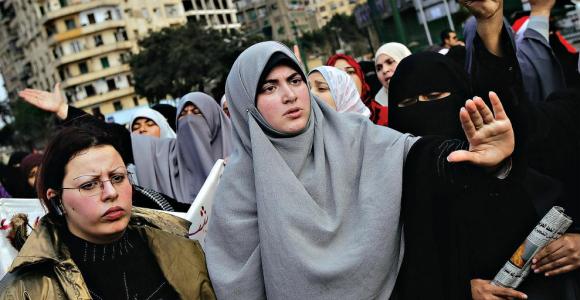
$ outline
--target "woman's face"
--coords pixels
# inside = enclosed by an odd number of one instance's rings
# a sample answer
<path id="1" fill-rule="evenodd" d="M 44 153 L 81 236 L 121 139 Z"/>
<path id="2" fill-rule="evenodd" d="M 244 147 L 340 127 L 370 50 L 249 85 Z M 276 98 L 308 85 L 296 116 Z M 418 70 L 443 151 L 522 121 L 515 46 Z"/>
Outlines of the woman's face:
<path id="1" fill-rule="evenodd" d="M 230 117 L 229 108 L 228 101 L 226 101 L 228 100 L 224 101 L 223 108 L 222 108 L 224 112 L 227 116 L 228 117 Z"/>
<path id="2" fill-rule="evenodd" d="M 139 134 L 153 136 L 159 138 L 160 136 L 160 127 L 152 120 L 151 119 L 142 117 L 143 118 L 137 118 L 133 123 L 131 127 L 131 131 L 134 133 Z"/>
<path id="3" fill-rule="evenodd" d="M 329 85 L 327 83 L 325 79 L 320 72 L 313 72 L 308 76 L 308 80 L 310 84 L 311 90 L 310 88 L 311 93 L 317 96 L 331 107 L 336 110 L 336 105 L 334 100 L 330 91 Z"/>
<path id="4" fill-rule="evenodd" d="M 199 110 L 197 106 L 190 102 L 188 102 L 183 108 L 179 115 L 178 120 L 188 115 L 203 115 L 201 111 Z"/>
<path id="5" fill-rule="evenodd" d="M 334 67 L 335 67 L 342 70 L 348 74 L 353 80 L 355 83 L 359 95 L 361 95 L 362 91 L 362 81 L 357 74 L 355 68 L 349 64 L 347 60 L 341 59 L 337 59 L 334 65 Z"/>
<path id="6" fill-rule="evenodd" d="M 87 241 L 98 244 L 109 243 L 116 240 L 122 235 L 128 224 L 132 207 L 132 188 L 125 165 L 119 153 L 110 145 L 91 148 L 81 151 L 68 162 L 65 168 L 65 174 L 62 185 L 63 189 L 61 194 L 62 204 L 68 228 L 72 234 Z M 49 199 L 57 195 L 55 190 L 49 189 L 46 194 Z"/>
<path id="7" fill-rule="evenodd" d="M 385 54 L 381 54 L 377 59 L 375 64 L 377 76 L 383 87 L 388 88 L 390 80 L 394 73 L 398 64 L 393 58 Z"/>
<path id="8" fill-rule="evenodd" d="M 266 77 L 262 85 L 257 92 L 257 107 L 259 111 L 268 123 L 275 129 L 281 132 L 288 133 L 296 133 L 301 131 L 305 128 L 309 118 L 311 108 L 310 103 L 310 97 L 307 85 L 297 71 L 287 66 L 281 65 L 274 68 Z"/>
<path id="9" fill-rule="evenodd" d="M 36 166 L 32 168 L 28 175 L 27 180 L 28 183 L 30 187 L 34 188 L 35 186 L 36 177 L 38 170 L 38 166 Z"/>

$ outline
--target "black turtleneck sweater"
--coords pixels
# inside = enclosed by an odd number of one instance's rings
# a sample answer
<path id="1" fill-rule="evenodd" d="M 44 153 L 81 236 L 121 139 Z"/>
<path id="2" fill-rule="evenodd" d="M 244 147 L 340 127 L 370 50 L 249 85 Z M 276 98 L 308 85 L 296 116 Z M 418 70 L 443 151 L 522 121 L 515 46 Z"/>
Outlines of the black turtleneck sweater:
<path id="1" fill-rule="evenodd" d="M 143 300 L 160 299 L 179 299 L 178 295 L 165 278 L 153 255 L 149 249 L 147 242 L 136 232 L 128 229 L 120 239 L 112 243 L 103 245 L 90 243 L 71 234 L 68 230 L 64 237 L 64 243 L 68 246 L 72 258 L 80 270 L 91 295 L 95 300 L 112 299 Z"/>

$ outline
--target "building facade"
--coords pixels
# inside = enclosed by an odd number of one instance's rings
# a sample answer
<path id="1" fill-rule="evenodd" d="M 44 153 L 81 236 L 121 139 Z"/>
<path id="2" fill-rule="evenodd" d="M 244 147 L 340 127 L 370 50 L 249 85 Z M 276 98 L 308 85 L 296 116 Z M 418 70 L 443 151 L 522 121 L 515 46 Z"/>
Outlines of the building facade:
<path id="1" fill-rule="evenodd" d="M 361 4 L 365 4 L 368 0 L 314 0 L 313 4 L 316 10 L 317 22 L 320 27 L 324 26 L 331 20 L 334 15 L 340 14 L 351 15 L 354 11 L 357 5 Z"/>
<path id="2" fill-rule="evenodd" d="M 238 11 L 237 18 L 242 25 L 242 29 L 246 32 L 254 34 L 263 34 L 266 38 L 281 41 L 292 41 L 306 32 L 319 28 L 317 21 L 315 9 L 309 0 L 239 0 L 235 2 Z"/>
<path id="3" fill-rule="evenodd" d="M 180 26 L 186 23 L 188 18 L 210 27 L 227 30 L 240 28 L 231 0 L 199 0 L 195 2 L 176 0 L 0 0 L 0 67 L 10 99 L 17 99 L 17 91 L 29 87 L 46 90 L 51 90 L 56 82 L 60 82 L 69 104 L 89 112 L 106 114 L 147 103 L 146 99 L 138 97 L 135 93 L 134 84 L 129 62 L 130 54 L 139 52 L 138 41 L 151 33 L 166 27 Z"/>
<path id="4" fill-rule="evenodd" d="M 231 0 L 182 0 L 183 6 L 188 21 L 193 21 L 197 22 L 203 26 L 207 26 L 219 30 L 230 30 L 234 29 L 236 30 L 240 29 L 241 25 L 238 21 L 236 15 L 236 10 L 235 6 Z"/>

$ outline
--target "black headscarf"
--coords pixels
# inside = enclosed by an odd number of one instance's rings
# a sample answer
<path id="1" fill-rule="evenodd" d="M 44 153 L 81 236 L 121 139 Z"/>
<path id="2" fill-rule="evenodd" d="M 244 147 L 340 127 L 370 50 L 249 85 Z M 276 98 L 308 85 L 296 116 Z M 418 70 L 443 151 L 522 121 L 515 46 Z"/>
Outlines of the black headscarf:
<path id="1" fill-rule="evenodd" d="M 410 56 L 402 60 L 398 66 L 389 86 L 389 127 L 404 133 L 411 133 L 415 135 L 440 135 L 453 138 L 465 138 L 459 120 L 459 111 L 467 99 L 471 97 L 471 90 L 467 74 L 458 64 L 441 54 L 430 52 L 422 52 Z M 430 94 L 434 92 L 451 92 L 449 96 L 441 99 L 429 101 L 420 101 L 401 107 L 403 101 L 409 103 L 409 99 L 415 99 L 420 95 Z"/>

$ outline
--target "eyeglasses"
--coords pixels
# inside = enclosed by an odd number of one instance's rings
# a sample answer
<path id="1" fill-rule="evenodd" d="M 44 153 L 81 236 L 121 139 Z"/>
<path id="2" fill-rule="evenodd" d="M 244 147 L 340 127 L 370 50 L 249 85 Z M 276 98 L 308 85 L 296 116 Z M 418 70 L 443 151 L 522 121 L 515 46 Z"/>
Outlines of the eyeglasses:
<path id="1" fill-rule="evenodd" d="M 62 187 L 61 190 L 78 190 L 81 196 L 86 197 L 92 197 L 97 196 L 102 194 L 104 187 L 105 182 L 110 182 L 115 189 L 127 183 L 133 184 L 131 179 L 132 173 L 128 172 L 125 173 L 116 173 L 110 176 L 110 180 L 93 180 L 83 183 L 79 187 L 71 188 Z"/>

